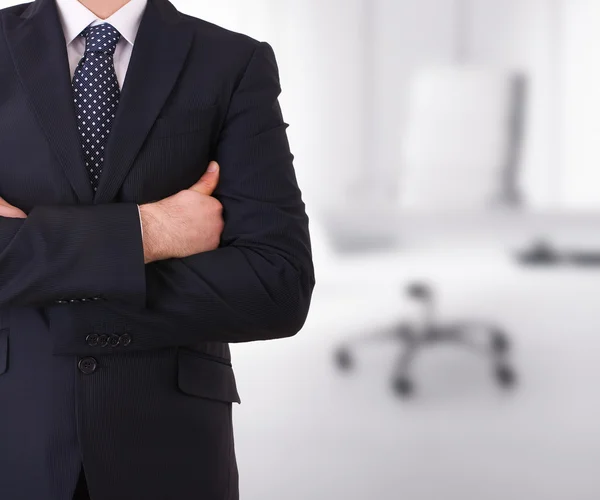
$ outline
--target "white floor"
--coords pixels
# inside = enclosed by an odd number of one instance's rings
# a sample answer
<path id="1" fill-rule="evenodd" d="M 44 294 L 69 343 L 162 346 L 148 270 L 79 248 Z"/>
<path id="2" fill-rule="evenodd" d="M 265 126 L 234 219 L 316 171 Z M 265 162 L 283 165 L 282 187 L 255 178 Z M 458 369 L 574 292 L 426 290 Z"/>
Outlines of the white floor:
<path id="1" fill-rule="evenodd" d="M 503 254 L 479 252 L 480 257 L 460 255 L 375 256 L 318 266 L 313 308 L 304 330 L 292 340 L 234 346 L 234 363 L 243 403 L 235 408 L 236 438 L 243 500 L 507 500 L 597 500 L 600 495 L 600 271 L 583 270 L 526 271 L 517 267 Z M 449 347 L 426 351 L 414 366 L 419 391 L 412 402 L 399 401 L 389 389 L 389 377 L 400 347 L 391 343 L 368 346 L 357 352 L 358 370 L 348 375 L 339 374 L 332 361 L 333 350 L 342 340 L 386 326 L 415 312 L 399 293 L 404 283 L 425 276 L 437 286 L 441 318 L 474 317 L 499 321 L 511 332 L 515 345 L 514 361 L 522 380 L 517 392 L 506 394 L 495 385 L 486 360 L 466 351 Z"/>

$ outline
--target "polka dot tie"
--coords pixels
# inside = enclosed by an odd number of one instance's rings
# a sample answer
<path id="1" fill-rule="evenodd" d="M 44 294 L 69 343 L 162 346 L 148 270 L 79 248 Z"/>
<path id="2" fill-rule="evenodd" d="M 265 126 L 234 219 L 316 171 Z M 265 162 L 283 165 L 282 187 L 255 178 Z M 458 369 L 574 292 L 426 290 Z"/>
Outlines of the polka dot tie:
<path id="1" fill-rule="evenodd" d="M 76 109 L 77 123 L 81 138 L 86 168 L 93 190 L 97 191 L 98 186 L 103 167 L 104 151 L 114 119 L 120 96 L 120 89 L 114 68 L 113 55 L 121 35 L 115 28 L 107 23 L 94 26 L 89 26 L 79 35 L 86 38 L 85 52 L 76 69 L 73 79 L 74 102 Z"/>

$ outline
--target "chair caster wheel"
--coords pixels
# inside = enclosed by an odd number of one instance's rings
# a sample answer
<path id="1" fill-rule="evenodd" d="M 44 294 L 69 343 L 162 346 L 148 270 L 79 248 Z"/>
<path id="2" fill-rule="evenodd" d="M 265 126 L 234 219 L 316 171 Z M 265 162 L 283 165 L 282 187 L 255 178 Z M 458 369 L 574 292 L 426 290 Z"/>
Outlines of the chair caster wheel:
<path id="1" fill-rule="evenodd" d="M 413 382 L 409 379 L 405 377 L 400 377 L 395 379 L 393 383 L 393 388 L 396 394 L 403 398 L 407 398 L 413 395 L 415 388 Z"/>
<path id="2" fill-rule="evenodd" d="M 336 352 L 335 356 L 335 360 L 337 367 L 343 371 L 347 371 L 351 370 L 354 366 L 354 362 L 349 350 L 345 348 L 341 348 Z"/>
<path id="3" fill-rule="evenodd" d="M 501 333 L 496 333 L 492 338 L 492 348 L 495 354 L 503 354 L 507 353 L 510 349 L 510 342 L 507 336 Z"/>
<path id="4" fill-rule="evenodd" d="M 497 380 L 499 384 L 503 387 L 507 388 L 511 388 L 516 385 L 517 379 L 515 371 L 509 366 L 505 365 L 500 365 L 496 367 L 495 374 Z"/>

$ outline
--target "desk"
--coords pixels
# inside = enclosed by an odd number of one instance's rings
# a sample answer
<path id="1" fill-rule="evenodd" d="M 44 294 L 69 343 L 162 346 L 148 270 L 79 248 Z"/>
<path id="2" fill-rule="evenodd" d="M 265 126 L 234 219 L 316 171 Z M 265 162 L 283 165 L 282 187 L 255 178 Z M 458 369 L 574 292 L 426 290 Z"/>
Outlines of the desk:
<path id="1" fill-rule="evenodd" d="M 336 248 L 340 251 L 367 248 L 378 248 L 434 246 L 477 247 L 492 246 L 514 249 L 522 249 L 537 239 L 548 239 L 557 245 L 584 248 L 600 248 L 600 213 L 560 213 L 508 210 L 492 210 L 475 213 L 409 213 L 390 206 L 368 207 L 353 206 L 342 209 L 324 209 L 322 221 Z"/>

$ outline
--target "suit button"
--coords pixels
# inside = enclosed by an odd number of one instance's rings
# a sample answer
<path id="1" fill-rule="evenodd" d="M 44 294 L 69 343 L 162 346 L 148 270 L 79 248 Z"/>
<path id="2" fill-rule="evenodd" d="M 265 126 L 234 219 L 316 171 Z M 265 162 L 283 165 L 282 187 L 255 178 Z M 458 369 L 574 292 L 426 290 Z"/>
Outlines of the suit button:
<path id="1" fill-rule="evenodd" d="M 117 335 L 111 335 L 109 338 L 108 342 L 110 346 L 110 347 L 114 348 L 118 346 L 120 342 L 120 337 Z"/>
<path id="2" fill-rule="evenodd" d="M 69 302 L 65 300 L 62 299 L 54 301 L 56 302 L 56 303 L 61 305 L 68 304 Z"/>
<path id="3" fill-rule="evenodd" d="M 71 299 L 70 298 L 69 303 L 73 304 L 78 303 L 81 301 L 78 299 Z"/>
<path id="4" fill-rule="evenodd" d="M 132 339 L 130 335 L 126 333 L 126 334 L 121 335 L 120 340 L 122 346 L 126 347 L 130 345 L 132 341 Z"/>
<path id="5" fill-rule="evenodd" d="M 95 372 L 98 366 L 97 360 L 92 357 L 87 357 L 79 360 L 78 364 L 78 368 L 82 373 L 87 375 L 91 374 Z"/>
<path id="6" fill-rule="evenodd" d="M 79 300 L 84 303 L 87 302 L 89 302 L 93 299 L 87 298 L 83 298 Z"/>
<path id="7" fill-rule="evenodd" d="M 100 298 L 99 296 L 97 297 L 93 297 L 92 300 L 94 301 L 98 301 L 103 300 L 101 296 Z"/>
<path id="8" fill-rule="evenodd" d="M 99 345 L 102 347 L 107 347 L 109 338 L 108 336 L 109 335 L 103 334 L 99 336 Z"/>
<path id="9" fill-rule="evenodd" d="M 99 335 L 97 334 L 89 334 L 88 336 L 87 334 L 86 340 L 87 344 L 92 347 L 96 347 L 98 345 L 99 341 Z"/>

